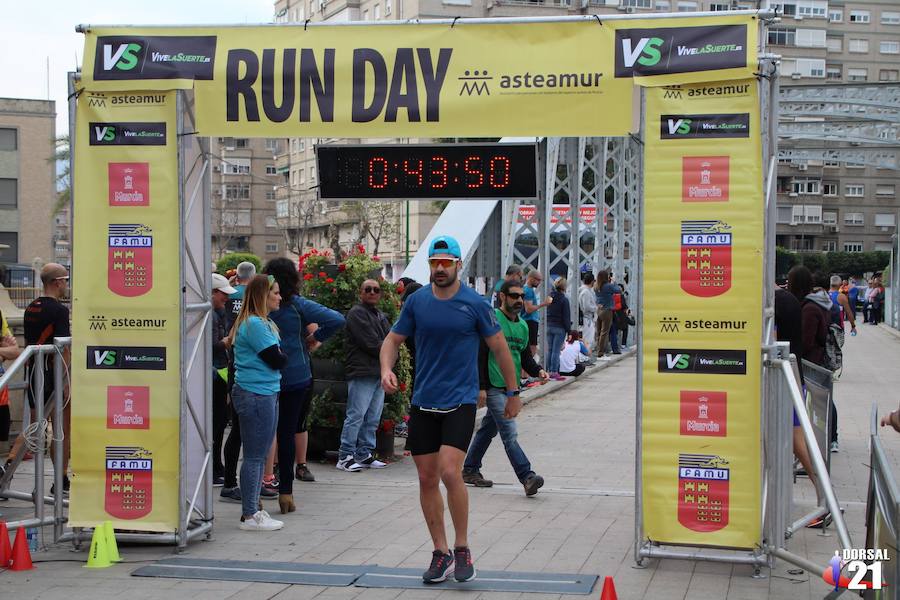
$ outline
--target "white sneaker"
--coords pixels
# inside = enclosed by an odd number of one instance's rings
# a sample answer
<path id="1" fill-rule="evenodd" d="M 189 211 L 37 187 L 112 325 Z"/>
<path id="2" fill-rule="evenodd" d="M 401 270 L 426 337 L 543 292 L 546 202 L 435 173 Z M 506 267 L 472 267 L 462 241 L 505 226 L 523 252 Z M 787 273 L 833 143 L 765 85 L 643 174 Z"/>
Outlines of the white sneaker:
<path id="1" fill-rule="evenodd" d="M 384 468 L 388 466 L 386 463 L 376 460 L 373 455 L 370 454 L 367 458 L 361 461 L 356 462 L 351 466 L 361 469 L 367 468 L 376 469 L 380 469 Z"/>
<path id="2" fill-rule="evenodd" d="M 338 460 L 335 467 L 339 470 L 350 472 L 356 472 L 360 471 L 363 467 L 356 463 L 352 455 L 348 455 L 342 459 Z"/>
<path id="3" fill-rule="evenodd" d="M 239 529 L 249 531 L 273 531 L 281 529 L 285 523 L 274 519 L 265 510 L 260 510 L 253 515 L 250 519 L 246 519 L 240 522 Z"/>

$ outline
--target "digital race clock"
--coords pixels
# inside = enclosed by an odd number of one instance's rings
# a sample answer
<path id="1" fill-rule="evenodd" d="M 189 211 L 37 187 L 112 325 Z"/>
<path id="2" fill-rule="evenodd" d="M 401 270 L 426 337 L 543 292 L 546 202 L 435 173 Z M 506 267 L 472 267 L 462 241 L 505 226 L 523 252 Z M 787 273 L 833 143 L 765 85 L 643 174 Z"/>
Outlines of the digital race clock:
<path id="1" fill-rule="evenodd" d="M 537 198 L 537 149 L 534 143 L 391 145 L 321 145 L 316 148 L 319 176 L 320 198 L 325 199 L 514 199 L 533 200 Z"/>

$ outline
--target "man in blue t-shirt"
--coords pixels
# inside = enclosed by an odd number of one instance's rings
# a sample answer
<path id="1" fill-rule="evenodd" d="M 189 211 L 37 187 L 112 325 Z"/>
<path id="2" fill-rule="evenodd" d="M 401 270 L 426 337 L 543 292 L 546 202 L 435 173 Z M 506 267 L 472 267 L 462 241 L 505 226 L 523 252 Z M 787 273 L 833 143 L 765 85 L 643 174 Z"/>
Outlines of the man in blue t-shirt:
<path id="1" fill-rule="evenodd" d="M 468 495 L 462 476 L 462 467 L 474 429 L 476 405 L 479 392 L 478 361 L 479 344 L 483 338 L 500 367 L 506 386 L 505 418 L 515 418 L 521 407 L 517 377 L 510 352 L 493 310 L 483 298 L 459 281 L 461 252 L 458 242 L 448 235 L 433 239 L 428 250 L 431 283 L 407 298 L 397 322 L 383 342 L 380 355 L 382 385 L 387 393 L 395 393 L 399 386 L 393 370 L 400 346 L 409 335 L 415 337 L 415 383 L 410 414 L 408 443 L 418 470 L 421 506 L 434 546 L 431 565 L 422 576 L 425 583 L 444 582 L 455 563 L 454 577 L 458 581 L 470 581 L 476 575 L 467 541 Z M 444 507 L 439 485 L 442 480 L 447 490 L 447 498 L 455 532 L 454 554 L 450 554 L 444 524 Z"/>

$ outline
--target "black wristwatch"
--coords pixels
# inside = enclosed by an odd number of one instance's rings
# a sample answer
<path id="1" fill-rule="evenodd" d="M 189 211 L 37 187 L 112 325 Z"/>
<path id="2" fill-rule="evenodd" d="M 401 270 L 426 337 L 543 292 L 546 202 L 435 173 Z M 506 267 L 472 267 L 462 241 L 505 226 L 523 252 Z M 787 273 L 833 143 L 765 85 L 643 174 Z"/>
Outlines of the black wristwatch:
<path id="1" fill-rule="evenodd" d="M 520 390 L 516 389 L 517 390 L 511 390 L 513 391 L 507 390 L 505 393 L 507 398 L 510 398 L 515 397 L 520 395 Z"/>

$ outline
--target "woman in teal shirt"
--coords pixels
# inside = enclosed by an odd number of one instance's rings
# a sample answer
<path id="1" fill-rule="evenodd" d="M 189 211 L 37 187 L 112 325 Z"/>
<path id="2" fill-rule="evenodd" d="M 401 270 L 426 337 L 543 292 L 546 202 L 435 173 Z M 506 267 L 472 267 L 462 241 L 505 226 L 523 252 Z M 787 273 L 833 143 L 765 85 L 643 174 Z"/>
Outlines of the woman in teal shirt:
<path id="1" fill-rule="evenodd" d="M 247 286 L 242 307 L 229 336 L 234 348 L 235 382 L 232 391 L 232 401 L 240 422 L 243 451 L 243 461 L 240 474 L 240 485 L 242 492 L 242 512 L 240 529 L 251 531 L 273 531 L 283 527 L 283 522 L 274 519 L 259 506 L 259 496 L 265 461 L 275 435 L 277 419 L 277 398 L 280 387 L 281 369 L 287 361 L 281 350 L 277 326 L 268 318 L 269 312 L 278 309 L 281 299 L 278 284 L 272 276 L 256 275 Z"/>

